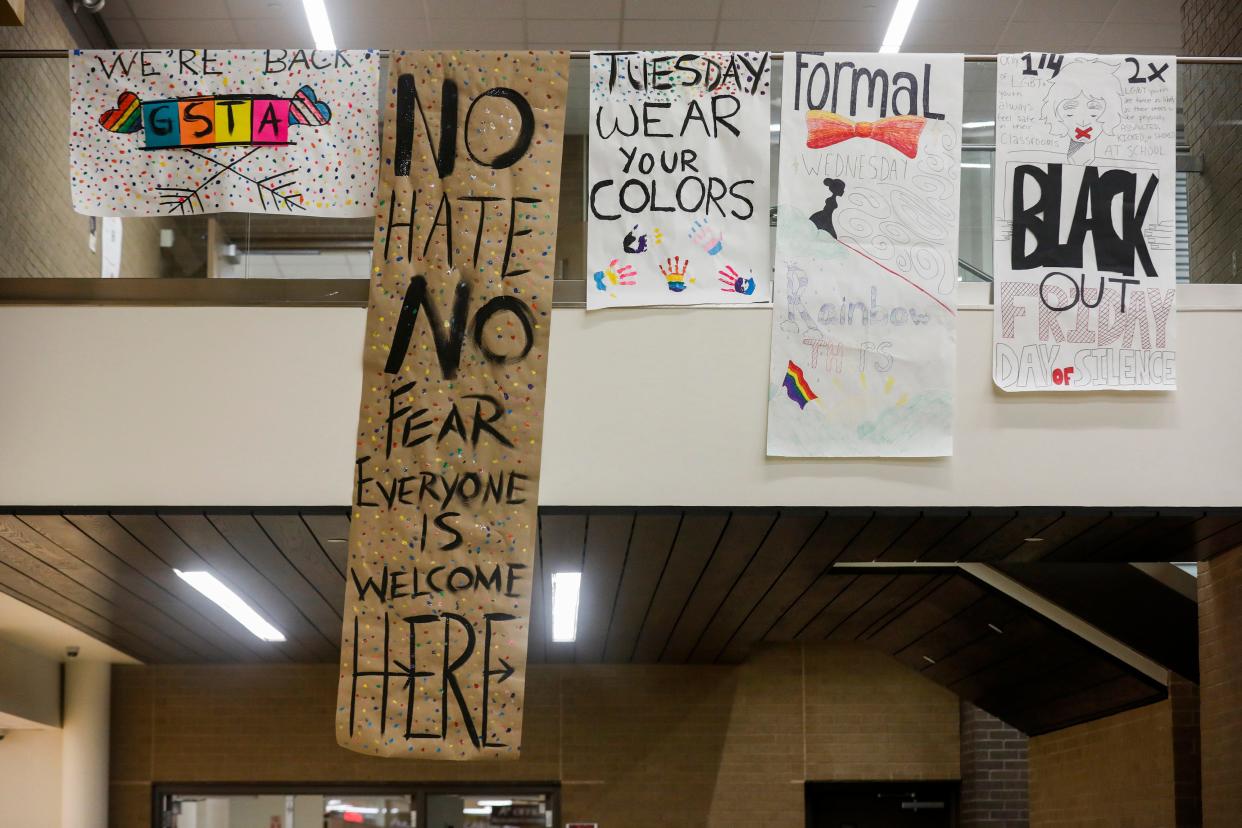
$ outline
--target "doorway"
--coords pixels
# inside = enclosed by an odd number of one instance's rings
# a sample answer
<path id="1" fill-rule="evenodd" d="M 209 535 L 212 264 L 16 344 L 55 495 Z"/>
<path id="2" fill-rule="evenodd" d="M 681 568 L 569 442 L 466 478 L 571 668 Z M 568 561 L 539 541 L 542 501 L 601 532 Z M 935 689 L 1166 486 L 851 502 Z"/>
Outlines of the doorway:
<path id="1" fill-rule="evenodd" d="M 805 792 L 808 828 L 953 828 L 957 825 L 958 781 L 938 782 L 807 782 Z"/>

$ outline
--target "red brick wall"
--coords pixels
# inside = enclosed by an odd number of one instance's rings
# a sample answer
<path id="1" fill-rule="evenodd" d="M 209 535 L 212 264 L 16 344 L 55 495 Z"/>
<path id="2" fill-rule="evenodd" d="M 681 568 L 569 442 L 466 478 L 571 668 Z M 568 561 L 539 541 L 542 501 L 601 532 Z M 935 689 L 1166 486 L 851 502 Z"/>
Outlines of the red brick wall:
<path id="1" fill-rule="evenodd" d="M 1242 823 L 1242 548 L 1236 548 L 1199 565 L 1198 589 L 1199 607 L 1200 687 L 1203 825 L 1207 828 L 1233 828 Z"/>
<path id="2" fill-rule="evenodd" d="M 1028 738 L 1022 732 L 970 703 L 962 701 L 960 712 L 961 775 L 960 828 L 1026 828 L 1029 824 Z"/>
<path id="3" fill-rule="evenodd" d="M 1164 701 L 1030 739 L 1030 825 L 1035 828 L 1085 828 L 1089 826 L 1124 826 L 1128 828 L 1171 828 L 1176 824 L 1171 703 Z"/>
<path id="4" fill-rule="evenodd" d="M 882 653 L 855 645 L 787 645 L 764 648 L 742 666 L 534 665 L 528 674 L 523 753 L 518 761 L 469 763 L 387 760 L 350 753 L 334 744 L 336 668 L 332 665 L 269 665 L 116 667 L 113 676 L 111 825 L 115 828 L 148 828 L 152 781 L 560 781 L 564 820 L 594 821 L 607 826 L 633 825 L 640 816 L 643 826 L 731 825 L 804 826 L 803 780 L 958 779 L 958 698 Z"/>

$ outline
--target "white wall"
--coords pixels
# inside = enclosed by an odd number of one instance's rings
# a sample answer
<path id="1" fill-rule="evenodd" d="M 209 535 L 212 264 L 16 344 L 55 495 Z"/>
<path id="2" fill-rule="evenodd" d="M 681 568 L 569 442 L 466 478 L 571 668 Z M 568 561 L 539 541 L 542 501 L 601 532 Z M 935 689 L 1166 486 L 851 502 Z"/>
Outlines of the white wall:
<path id="1" fill-rule="evenodd" d="M 57 729 L 10 731 L 0 743 L 0 825 L 16 828 L 61 828 L 61 731 Z"/>
<path id="2" fill-rule="evenodd" d="M 1185 506 L 1236 505 L 1242 486 L 1242 444 L 1235 414 L 1242 402 L 1242 310 L 1190 309 L 1208 286 L 1185 286 L 1178 301 L 1179 391 L 1169 394 L 1004 395 L 990 381 L 991 310 L 965 307 L 959 317 L 956 455 L 944 460 L 768 460 L 764 455 L 769 310 L 700 310 L 554 311 L 541 496 L 544 505 L 1041 505 Z M 362 309 L 41 307 L 0 306 L 0 505 L 344 505 L 350 497 L 364 317 Z"/>

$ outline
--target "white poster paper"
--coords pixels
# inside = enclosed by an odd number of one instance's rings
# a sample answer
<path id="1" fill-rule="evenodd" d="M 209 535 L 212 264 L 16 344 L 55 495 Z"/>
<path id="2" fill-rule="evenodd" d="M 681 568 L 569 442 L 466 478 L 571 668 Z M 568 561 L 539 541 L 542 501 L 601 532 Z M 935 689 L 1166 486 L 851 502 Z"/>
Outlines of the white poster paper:
<path id="1" fill-rule="evenodd" d="M 771 456 L 899 457 L 944 456 L 952 453 L 963 57 L 958 55 L 800 53 L 787 53 L 784 63 L 767 450 Z"/>
<path id="2" fill-rule="evenodd" d="M 1029 53 L 998 56 L 995 190 L 994 383 L 1004 391 L 1171 390 L 1177 386 L 1173 314 L 1176 296 L 1175 243 L 1176 66 L 1174 57 Z"/>
<path id="3" fill-rule="evenodd" d="M 377 93 L 379 54 L 373 51 L 163 49 L 159 50 L 76 50 L 70 54 L 70 155 L 73 206 L 79 213 L 102 216 L 148 216 L 229 212 L 245 212 L 348 217 L 373 215 L 378 158 Z"/>
<path id="4" fill-rule="evenodd" d="M 587 280 L 588 309 L 643 305 L 740 304 L 770 300 L 770 55 L 766 52 L 592 52 L 591 59 Z"/>

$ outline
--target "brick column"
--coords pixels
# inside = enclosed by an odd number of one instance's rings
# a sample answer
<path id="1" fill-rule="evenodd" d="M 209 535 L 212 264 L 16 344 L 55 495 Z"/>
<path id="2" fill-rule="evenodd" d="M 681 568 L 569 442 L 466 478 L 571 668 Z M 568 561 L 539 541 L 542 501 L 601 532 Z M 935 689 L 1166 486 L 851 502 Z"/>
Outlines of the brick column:
<path id="1" fill-rule="evenodd" d="M 1203 825 L 1207 828 L 1235 828 L 1242 813 L 1242 546 L 1200 564 L 1198 581 Z"/>
<path id="2" fill-rule="evenodd" d="M 960 759 L 962 780 L 960 810 L 960 828 L 1026 828 L 1029 824 L 1028 757 L 1027 736 L 1011 726 L 966 701 L 962 701 L 960 712 Z"/>

